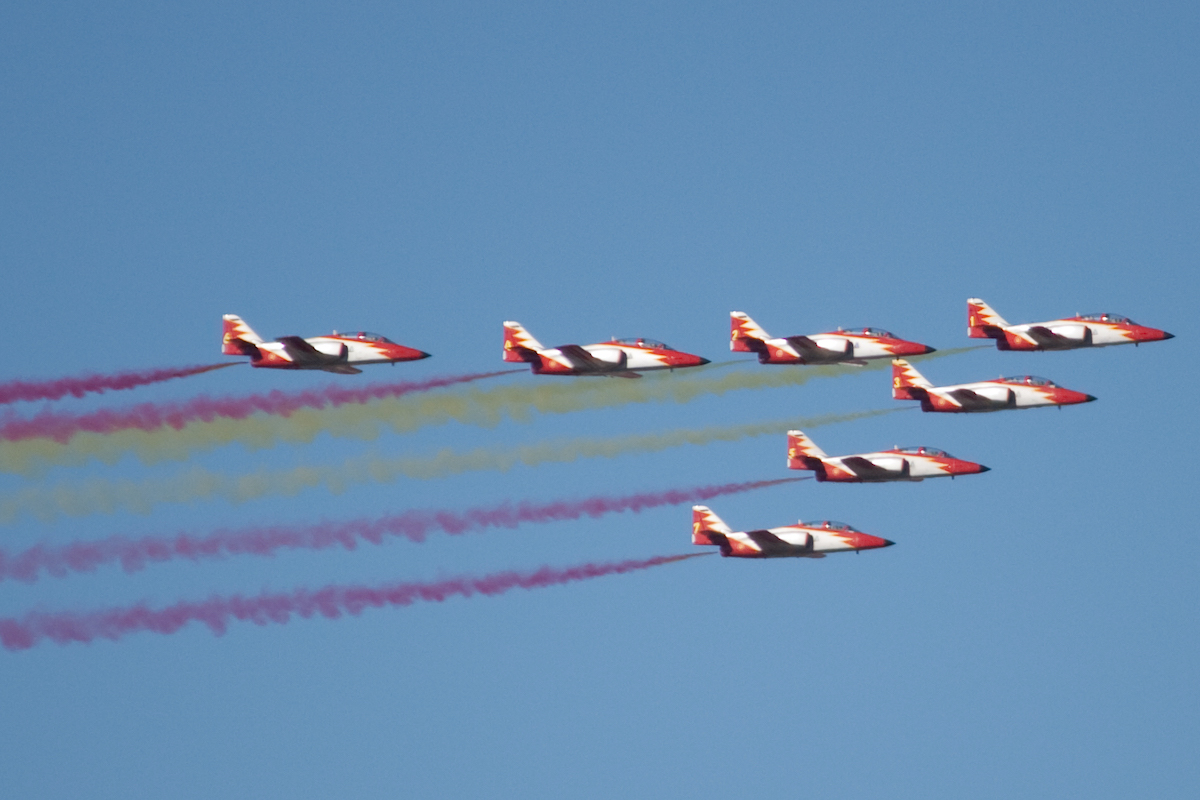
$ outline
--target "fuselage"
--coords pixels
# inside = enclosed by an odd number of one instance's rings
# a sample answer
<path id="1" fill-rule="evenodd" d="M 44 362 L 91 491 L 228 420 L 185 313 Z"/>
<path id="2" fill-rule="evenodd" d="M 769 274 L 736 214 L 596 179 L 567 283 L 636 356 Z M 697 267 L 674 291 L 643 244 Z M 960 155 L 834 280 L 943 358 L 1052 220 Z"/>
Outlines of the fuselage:
<path id="1" fill-rule="evenodd" d="M 428 353 L 394 343 L 384 337 L 363 332 L 348 334 L 336 334 L 307 338 L 303 340 L 319 354 L 335 363 L 354 365 L 401 362 L 421 359 L 429 357 Z M 292 369 L 325 369 L 329 364 L 296 357 L 296 353 L 290 352 L 286 341 L 273 341 L 255 345 L 261 354 L 261 358 L 251 360 L 254 367 Z"/>
<path id="2" fill-rule="evenodd" d="M 903 356 L 919 355 L 934 352 L 934 347 L 901 339 L 886 331 L 872 328 L 861 328 L 835 331 L 800 337 L 789 337 L 762 339 L 739 338 L 731 344 L 731 350 L 743 352 L 756 352 L 761 364 L 826 364 Z"/>
<path id="3" fill-rule="evenodd" d="M 566 346 L 532 351 L 533 357 L 525 356 L 535 374 L 556 375 L 601 376 L 614 373 L 637 372 L 693 367 L 709 363 L 705 358 L 675 350 L 657 341 L 637 338 L 579 346 Z M 581 358 L 580 351 L 587 355 Z"/>
<path id="4" fill-rule="evenodd" d="M 1095 401 L 1094 396 L 1061 387 L 1048 380 L 1034 376 L 1018 376 L 985 381 L 937 387 L 896 387 L 893 393 L 896 399 L 920 400 L 923 412 L 980 413 L 1016 409 L 1077 404 Z"/>
<path id="5" fill-rule="evenodd" d="M 813 470 L 818 481 L 852 482 L 920 481 L 928 478 L 945 477 L 986 472 L 989 468 L 976 463 L 958 459 L 936 448 L 914 447 L 837 457 L 829 456 L 817 457 L 800 453 L 794 447 L 789 450 L 788 469 Z"/>
<path id="6" fill-rule="evenodd" d="M 818 521 L 755 531 L 725 533 L 723 542 L 717 542 L 723 556 L 730 557 L 757 558 L 820 557 L 824 553 L 866 550 L 891 546 L 895 542 L 858 531 L 846 524 L 832 521 Z"/>
<path id="7" fill-rule="evenodd" d="M 1170 333 L 1134 323 L 1126 317 L 1108 313 L 1083 315 L 1044 322 L 1001 325 L 989 324 L 972 313 L 969 317 L 968 335 L 972 338 L 994 338 L 998 350 L 1032 351 L 1061 350 L 1143 343 L 1174 338 Z"/>

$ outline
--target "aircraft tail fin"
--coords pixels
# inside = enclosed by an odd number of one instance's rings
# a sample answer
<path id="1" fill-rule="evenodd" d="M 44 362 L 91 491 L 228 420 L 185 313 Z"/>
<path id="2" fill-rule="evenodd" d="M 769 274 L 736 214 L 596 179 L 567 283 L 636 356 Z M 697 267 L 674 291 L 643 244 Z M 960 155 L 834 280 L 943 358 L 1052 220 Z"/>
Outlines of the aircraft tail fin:
<path id="1" fill-rule="evenodd" d="M 542 345 L 517 322 L 513 321 L 504 321 L 504 350 L 503 359 L 508 362 L 525 362 L 536 356 L 536 351 L 544 349 Z"/>
<path id="2" fill-rule="evenodd" d="M 744 312 L 730 312 L 731 322 L 731 331 L 730 350 L 736 352 L 759 352 L 765 349 L 765 340 L 771 337 Z"/>
<path id="3" fill-rule="evenodd" d="M 696 505 L 693 509 L 692 543 L 696 545 L 721 545 L 725 541 L 725 535 L 733 532 L 708 506 Z"/>
<path id="4" fill-rule="evenodd" d="M 223 316 L 223 344 L 222 353 L 226 355 L 252 355 L 258 352 L 257 345 L 263 344 L 263 339 L 237 315 L 227 314 Z"/>
<path id="5" fill-rule="evenodd" d="M 1003 336 L 1002 329 L 1008 327 L 1009 323 L 997 314 L 986 302 L 978 298 L 968 298 L 968 334 L 970 338 L 999 338 Z"/>
<path id="6" fill-rule="evenodd" d="M 910 390 L 915 389 L 921 390 L 931 388 L 932 384 L 926 379 L 907 361 L 903 359 L 894 359 L 892 363 L 893 385 L 893 398 L 900 400 L 917 400 L 922 399 L 916 394 L 926 394 L 922 392 L 915 394 Z"/>
<path id="7" fill-rule="evenodd" d="M 820 448 L 805 434 L 799 430 L 788 431 L 788 469 L 823 470 L 823 461 L 828 455 Z"/>

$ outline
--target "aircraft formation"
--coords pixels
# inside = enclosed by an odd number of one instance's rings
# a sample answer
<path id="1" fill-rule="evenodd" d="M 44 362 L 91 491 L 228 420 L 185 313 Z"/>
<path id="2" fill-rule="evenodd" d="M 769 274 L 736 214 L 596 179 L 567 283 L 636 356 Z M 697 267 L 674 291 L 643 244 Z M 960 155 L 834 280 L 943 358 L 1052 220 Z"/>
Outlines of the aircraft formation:
<path id="1" fill-rule="evenodd" d="M 434 458 L 365 456 L 337 465 L 255 472 L 250 480 L 198 468 L 141 484 L 119 481 L 32 488 L 0 500 L 0 525 L 21 513 L 49 519 L 57 515 L 148 509 L 158 504 L 219 497 L 238 502 L 272 494 L 289 496 L 305 488 L 406 477 L 416 479 L 576 458 L 787 431 L 787 466 L 793 477 L 533 503 L 412 511 L 375 518 L 127 538 L 38 544 L 18 553 L 0 548 L 0 580 L 28 581 L 119 564 L 129 572 L 153 563 L 244 555 L 269 556 L 282 549 L 315 550 L 397 537 L 420 543 L 434 530 L 449 534 L 693 503 L 811 478 L 821 483 L 911 482 L 984 473 L 990 468 L 929 446 L 897 447 L 847 455 L 827 455 L 803 429 L 883 413 L 877 410 L 774 422 L 598 440 L 584 438 L 528 448 L 439 452 Z M 552 396 L 559 413 L 669 395 L 680 403 L 705 391 L 796 385 L 809 379 L 802 370 L 769 370 L 779 365 L 864 366 L 890 359 L 893 398 L 933 413 L 978 413 L 1088 403 L 1096 397 L 1029 374 L 936 386 L 909 362 L 935 349 L 871 326 L 773 338 L 745 313 L 730 313 L 730 351 L 755 355 L 763 368 L 742 369 L 733 382 L 711 377 L 679 382 L 616 381 L 598 392 L 568 381 L 554 386 L 502 387 L 502 392 L 473 391 L 455 403 L 407 402 L 403 396 L 510 374 L 512 369 L 370 385 L 220 398 L 207 397 L 83 413 L 44 411 L 0 421 L 0 470 L 33 476 L 47 464 L 71 464 L 135 454 L 147 464 L 231 442 L 307 441 L 323 409 L 339 409 L 331 434 L 353 419 L 356 435 L 384 422 L 395 431 L 448 421 L 493 423 L 499 416 L 525 416 Z M 45 639 L 61 643 L 116 639 L 139 630 L 172 634 L 194 621 L 220 634 L 235 620 L 284 624 L 292 617 L 357 615 L 365 606 L 392 606 L 555 585 L 651 568 L 713 553 L 732 558 L 822 558 L 831 553 L 884 549 L 894 542 L 830 519 L 735 531 L 707 505 L 693 505 L 691 553 L 515 572 L 454 576 L 430 582 L 331 585 L 251 596 L 218 596 L 151 609 L 143 605 L 78 612 L 34 612 L 20 618 L 0 618 L 0 647 L 22 651 Z M 633 338 L 545 347 L 516 321 L 503 322 L 503 363 L 528 365 L 533 375 L 638 379 L 644 372 L 698 368 L 710 361 L 653 339 Z M 265 340 L 235 314 L 223 316 L 222 354 L 246 358 L 257 368 L 357 374 L 367 365 L 419 360 L 431 354 L 365 331 Z M 968 337 L 994 340 L 1000 351 L 1064 350 L 1161 341 L 1173 336 L 1114 314 L 1081 315 L 1038 323 L 1010 324 L 979 298 L 968 299 Z M 227 363 L 30 382 L 0 383 L 0 404 L 122 390 L 195 375 L 239 363 Z"/>
<path id="2" fill-rule="evenodd" d="M 1029 374 L 936 387 L 903 358 L 933 353 L 934 347 L 901 338 L 883 329 L 865 327 L 773 338 L 743 311 L 731 313 L 730 351 L 755 354 L 762 365 L 835 365 L 864 366 L 871 359 L 892 358 L 892 393 L 895 400 L 918 401 L 923 412 L 973 413 L 1080 404 L 1097 400 L 1094 396 L 1059 386 L 1052 381 Z M 642 372 L 697 367 L 711 362 L 706 358 L 674 349 L 660 341 L 644 338 L 612 339 L 606 342 L 545 347 L 518 322 L 504 321 L 503 361 L 529 364 L 534 375 L 640 378 Z M 428 358 L 430 354 L 366 332 L 332 334 L 307 338 L 288 335 L 266 343 L 238 315 L 224 315 L 223 354 L 249 356 L 254 367 L 299 370 L 321 370 L 338 374 L 360 374 L 358 365 L 401 362 Z M 1174 338 L 1171 333 L 1137 324 L 1122 315 L 1107 313 L 1082 315 L 1035 323 L 1009 324 L 980 298 L 967 299 L 968 337 L 993 339 L 999 351 L 1047 351 L 1146 343 Z M 800 429 L 787 433 L 788 469 L 810 471 L 819 482 L 875 483 L 980 474 L 990 468 L 925 445 L 830 457 Z M 734 531 L 706 506 L 693 506 L 692 543 L 717 547 L 722 556 L 743 558 L 822 557 L 831 552 L 858 552 L 890 546 L 895 542 L 858 531 L 847 524 L 826 520 L 766 529 Z"/>

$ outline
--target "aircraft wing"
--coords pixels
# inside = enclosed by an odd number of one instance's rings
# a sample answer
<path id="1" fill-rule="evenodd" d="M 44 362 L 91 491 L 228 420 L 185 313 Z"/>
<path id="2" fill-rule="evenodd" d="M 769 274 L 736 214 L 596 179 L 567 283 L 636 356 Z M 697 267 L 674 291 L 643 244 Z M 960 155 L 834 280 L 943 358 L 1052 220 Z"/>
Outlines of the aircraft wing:
<path id="1" fill-rule="evenodd" d="M 324 371 L 339 374 L 361 374 L 362 370 L 347 364 L 331 364 L 320 367 Z"/>
<path id="2" fill-rule="evenodd" d="M 961 388 L 946 393 L 951 399 L 958 403 L 961 407 L 969 409 L 978 408 L 985 408 L 993 406 L 993 402 L 973 391 Z"/>
<path id="3" fill-rule="evenodd" d="M 795 545 L 787 543 L 774 534 L 766 530 L 745 531 L 746 536 L 756 544 L 764 554 L 779 554 L 783 553 L 794 554 L 799 548 Z"/>
<path id="4" fill-rule="evenodd" d="M 562 355 L 570 361 L 573 367 L 587 371 L 602 372 L 612 372 L 616 364 L 598 359 L 581 346 L 577 345 L 566 345 L 557 348 Z M 627 374 L 616 373 L 628 378 L 631 374 L 635 377 L 641 377 L 631 373 Z"/>
<path id="5" fill-rule="evenodd" d="M 821 361 L 827 361 L 839 357 L 845 356 L 847 352 L 825 348 L 819 345 L 807 336 L 786 337 L 786 341 L 806 360 Z"/>
<path id="6" fill-rule="evenodd" d="M 1065 344 L 1070 344 L 1072 341 L 1058 334 L 1043 326 L 1038 325 L 1028 328 L 1024 333 L 1037 344 L 1043 346 L 1061 346 Z"/>
<path id="7" fill-rule="evenodd" d="M 866 479 L 881 478 L 894 475 L 894 472 L 880 467 L 868 459 L 861 456 L 851 456 L 840 459 L 843 465 L 857 476 Z"/>
<path id="8" fill-rule="evenodd" d="M 317 350 L 304 338 L 297 336 L 286 336 L 277 339 L 294 362 L 305 365 L 319 365 L 332 364 L 341 360 L 340 356 L 335 356 L 323 353 Z"/>

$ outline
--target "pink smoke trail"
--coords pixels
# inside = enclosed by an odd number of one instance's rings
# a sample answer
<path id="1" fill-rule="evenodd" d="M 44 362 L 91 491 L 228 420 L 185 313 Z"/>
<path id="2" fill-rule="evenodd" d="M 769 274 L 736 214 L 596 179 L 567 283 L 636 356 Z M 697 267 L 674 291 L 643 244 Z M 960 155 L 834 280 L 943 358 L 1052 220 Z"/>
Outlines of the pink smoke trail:
<path id="1" fill-rule="evenodd" d="M 384 383 L 355 388 L 332 385 L 320 389 L 287 393 L 277 390 L 267 393 L 237 397 L 215 398 L 200 396 L 188 401 L 172 403 L 146 403 L 120 410 L 102 410 L 85 414 L 72 414 L 47 411 L 27 419 L 9 419 L 0 426 L 0 440 L 17 441 L 33 438 L 50 438 L 64 444 L 80 431 L 107 434 L 129 429 L 151 431 L 165 427 L 180 429 L 194 421 L 211 421 L 216 418 L 243 419 L 257 412 L 285 416 L 304 408 L 319 409 L 353 403 L 362 404 L 376 399 L 389 398 L 509 374 L 513 369 L 493 372 L 441 377 L 420 381 Z"/>
<path id="2" fill-rule="evenodd" d="M 117 535 L 101 540 L 54 546 L 39 544 L 13 556 L 0 549 L 0 580 L 14 579 L 32 583 L 44 574 L 57 577 L 93 571 L 100 566 L 119 562 L 127 573 L 142 570 L 149 564 L 181 559 L 197 561 L 240 555 L 270 556 L 280 549 L 322 549 L 338 546 L 353 550 L 361 543 L 381 544 L 385 536 L 403 538 L 422 543 L 434 530 L 455 535 L 496 527 L 514 528 L 523 523 L 547 523 L 630 511 L 634 513 L 663 506 L 695 502 L 809 479 L 805 478 L 784 478 L 614 496 L 600 496 L 539 504 L 527 502 L 475 508 L 460 512 L 441 510 L 417 510 L 379 518 L 300 526 L 276 526 L 218 531 L 203 537 L 184 533 L 171 537 L 145 537 L 133 541 Z"/>
<path id="3" fill-rule="evenodd" d="M 46 381 L 11 381 L 0 384 L 0 405 L 24 401 L 57 400 L 67 395 L 79 397 L 89 393 L 100 393 L 112 390 L 125 390 L 178 378 L 186 377 L 237 365 L 237 361 L 200 366 L 124 372 L 106 375 L 96 374 Z"/>
<path id="4" fill-rule="evenodd" d="M 256 596 L 214 596 L 199 602 L 183 601 L 155 611 L 144 604 L 89 612 L 33 612 L 21 618 L 0 618 L 0 644 L 12 651 L 29 649 L 45 638 L 60 644 L 75 642 L 89 643 L 100 637 L 115 641 L 139 630 L 171 635 L 191 622 L 203 622 L 216 636 L 224 635 L 231 620 L 249 621 L 259 625 L 288 623 L 293 615 L 308 618 L 318 614 L 333 620 L 346 614 L 357 616 L 367 607 L 408 606 L 420 601 L 441 602 L 453 596 L 498 595 L 516 588 L 533 589 L 641 570 L 710 554 L 708 552 L 605 563 L 590 563 L 564 568 L 543 567 L 531 573 L 508 571 L 478 577 L 462 576 L 431 582 L 397 583 L 374 587 L 330 585 L 314 591 L 302 588 L 286 593 L 261 594 Z"/>

